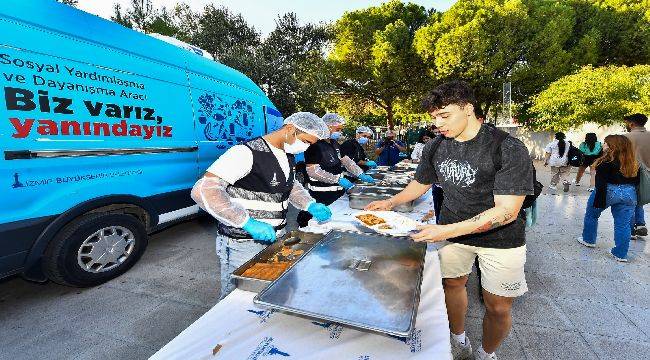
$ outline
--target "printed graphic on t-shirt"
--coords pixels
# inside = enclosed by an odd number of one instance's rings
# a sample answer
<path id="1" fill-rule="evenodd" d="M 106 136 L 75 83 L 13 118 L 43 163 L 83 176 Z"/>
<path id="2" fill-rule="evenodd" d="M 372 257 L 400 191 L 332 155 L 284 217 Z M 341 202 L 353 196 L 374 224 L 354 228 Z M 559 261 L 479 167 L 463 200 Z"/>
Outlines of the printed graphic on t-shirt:
<path id="1" fill-rule="evenodd" d="M 457 186 L 464 187 L 468 187 L 476 181 L 476 176 L 478 169 L 474 168 L 466 161 L 451 159 L 445 159 L 439 166 L 439 170 L 444 178 L 444 181 L 452 183 Z"/>

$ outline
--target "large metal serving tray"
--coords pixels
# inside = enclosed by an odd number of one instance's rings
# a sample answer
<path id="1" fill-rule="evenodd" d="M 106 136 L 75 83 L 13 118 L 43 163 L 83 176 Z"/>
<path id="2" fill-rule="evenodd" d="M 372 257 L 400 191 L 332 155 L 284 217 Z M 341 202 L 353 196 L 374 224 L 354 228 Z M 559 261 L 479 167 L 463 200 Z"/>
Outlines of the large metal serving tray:
<path id="1" fill-rule="evenodd" d="M 349 206 L 353 209 L 363 209 L 373 201 L 382 200 L 387 199 L 400 192 L 403 188 L 393 187 L 369 186 L 356 186 L 348 192 Z M 392 210 L 402 212 L 411 212 L 414 207 L 414 201 L 398 205 Z"/>
<path id="2" fill-rule="evenodd" d="M 418 309 L 426 244 L 413 242 L 409 239 L 341 231 L 331 231 L 285 272 L 254 298 L 254 304 L 288 313 L 315 319 L 334 322 L 366 330 L 403 337 L 409 336 L 413 328 Z"/>
<path id="3" fill-rule="evenodd" d="M 269 285 L 271 281 L 243 276 L 245 271 L 256 263 L 262 263 L 266 262 L 282 249 L 284 241 L 294 238 L 299 238 L 300 242 L 291 246 L 292 249 L 306 251 L 300 256 L 304 256 L 307 251 L 312 248 L 317 241 L 323 238 L 324 234 L 309 233 L 295 230 L 282 237 L 272 244 L 263 250 L 250 260 L 238 268 L 233 272 L 232 276 L 236 281 L 238 289 L 257 293 Z"/>

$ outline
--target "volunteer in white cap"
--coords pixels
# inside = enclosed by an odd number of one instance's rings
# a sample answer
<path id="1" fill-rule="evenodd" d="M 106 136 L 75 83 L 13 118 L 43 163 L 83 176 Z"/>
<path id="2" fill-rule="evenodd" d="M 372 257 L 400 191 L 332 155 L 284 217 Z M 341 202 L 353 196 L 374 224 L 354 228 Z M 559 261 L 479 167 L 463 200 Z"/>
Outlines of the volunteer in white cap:
<path id="1" fill-rule="evenodd" d="M 295 178 L 294 169 L 294 155 L 303 152 L 313 143 L 329 137 L 329 131 L 322 119 L 312 113 L 298 112 L 285 119 L 283 127 L 262 137 L 255 138 L 243 144 L 231 147 L 210 166 L 204 175 L 193 187 L 191 195 L 200 207 L 218 220 L 218 235 L 216 241 L 217 252 L 221 266 L 221 298 L 225 297 L 234 287 L 230 280 L 232 272 L 285 233 L 286 217 L 289 203 L 297 208 L 308 212 L 320 221 L 327 221 L 331 216 L 331 212 L 327 206 L 316 202 Z"/>
<path id="2" fill-rule="evenodd" d="M 341 130 L 345 121 L 340 115 L 333 113 L 326 113 L 322 119 L 329 129 L 330 133 L 330 139 L 322 139 L 309 146 L 305 153 L 305 158 L 307 177 L 307 187 L 311 195 L 319 202 L 327 205 L 331 204 L 343 195 L 345 191 L 353 187 L 353 183 L 345 176 L 356 177 L 367 183 L 374 183 L 373 178 L 367 174 L 352 160 L 348 156 L 341 157 L 339 145 L 337 141 L 341 135 Z M 299 228 L 306 226 L 313 215 L 308 212 L 302 210 L 298 215 L 297 220 Z"/>

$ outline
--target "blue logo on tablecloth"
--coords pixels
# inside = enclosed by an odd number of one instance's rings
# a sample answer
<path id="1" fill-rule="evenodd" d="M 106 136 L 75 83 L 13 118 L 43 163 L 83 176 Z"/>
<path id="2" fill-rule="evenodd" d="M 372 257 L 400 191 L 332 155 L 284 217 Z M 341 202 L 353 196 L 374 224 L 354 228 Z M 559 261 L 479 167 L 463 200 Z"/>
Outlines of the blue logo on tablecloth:
<path id="1" fill-rule="evenodd" d="M 332 339 L 338 339 L 343 331 L 343 327 L 341 325 L 331 322 L 319 322 L 313 321 L 312 324 L 319 326 L 329 331 L 329 337 Z"/>
<path id="2" fill-rule="evenodd" d="M 389 335 L 393 338 L 403 342 L 409 346 L 411 354 L 413 353 L 421 351 L 422 344 L 421 333 L 420 329 L 415 328 L 412 332 L 409 337 L 401 337 Z"/>
<path id="3" fill-rule="evenodd" d="M 290 354 L 282 351 L 273 345 L 273 337 L 265 337 L 260 343 L 254 351 L 249 355 L 248 360 L 256 360 L 270 356 L 274 356 L 276 355 L 286 357 L 290 357 Z"/>
<path id="4" fill-rule="evenodd" d="M 371 360 L 370 356 L 368 355 L 362 355 L 356 360 Z"/>
<path id="5" fill-rule="evenodd" d="M 253 314 L 254 314 L 261 319 L 259 323 L 265 323 L 275 311 L 273 310 L 258 310 L 248 309 L 247 311 Z"/>

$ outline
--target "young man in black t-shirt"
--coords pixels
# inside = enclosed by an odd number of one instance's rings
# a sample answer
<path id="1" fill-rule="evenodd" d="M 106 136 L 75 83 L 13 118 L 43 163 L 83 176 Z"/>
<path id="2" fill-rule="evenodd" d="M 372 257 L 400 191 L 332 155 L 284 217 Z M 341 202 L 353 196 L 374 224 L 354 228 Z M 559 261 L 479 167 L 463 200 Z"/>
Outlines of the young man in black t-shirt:
<path id="1" fill-rule="evenodd" d="M 439 251 L 445 296 L 455 359 L 473 358 L 471 346 L 465 335 L 465 319 L 468 301 L 465 286 L 475 258 L 479 259 L 486 312 L 483 322 L 482 346 L 477 351 L 477 359 L 496 359 L 495 351 L 508 334 L 511 326 L 511 308 L 513 300 L 527 291 L 524 270 L 526 256 L 525 237 L 525 219 L 519 216 L 525 196 L 533 193 L 533 169 L 527 148 L 521 141 L 508 136 L 495 148 L 499 130 L 480 124 L 475 115 L 475 98 L 472 90 L 466 83 L 455 81 L 438 86 L 424 103 L 444 138 L 429 142 L 423 151 L 422 160 L 416 172 L 415 179 L 400 193 L 388 200 L 371 203 L 367 210 L 388 210 L 398 205 L 419 198 L 435 183 L 439 183 L 445 193 L 440 224 L 423 226 L 411 237 L 416 241 L 447 242 Z"/>

